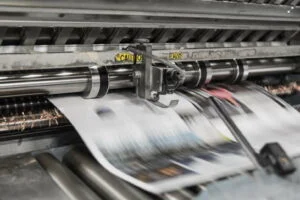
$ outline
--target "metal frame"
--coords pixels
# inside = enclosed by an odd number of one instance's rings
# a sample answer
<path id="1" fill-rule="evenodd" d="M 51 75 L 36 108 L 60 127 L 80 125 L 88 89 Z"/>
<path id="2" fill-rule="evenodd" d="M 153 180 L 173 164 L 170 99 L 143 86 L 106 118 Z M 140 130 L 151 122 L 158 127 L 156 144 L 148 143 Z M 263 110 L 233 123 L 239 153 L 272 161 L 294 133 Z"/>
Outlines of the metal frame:
<path id="1" fill-rule="evenodd" d="M 186 17 L 196 18 L 233 19 L 264 20 L 277 21 L 300 21 L 300 8 L 293 6 L 280 6 L 264 4 L 253 4 L 229 2 L 207 1 L 195 0 L 187 2 L 172 0 L 157 0 L 151 1 L 128 0 L 123 4 L 117 1 L 105 1 L 87 0 L 83 3 L 78 0 L 69 1 L 49 0 L 40 1 L 36 0 L 27 1 L 23 0 L 5 0 L 0 2 L 0 12 L 17 12 L 38 13 L 77 14 L 100 15 L 124 15 L 147 16 L 172 17 L 176 16 L 181 18 Z"/>
<path id="2" fill-rule="evenodd" d="M 133 64 L 133 61 L 127 60 L 120 62 L 116 62 L 116 54 L 127 52 L 121 49 L 126 46 L 126 44 L 122 45 L 93 45 L 83 46 L 77 45 L 55 46 L 18 46 L 14 47 L 8 46 L 4 46 L 0 47 L 0 67 L 1 71 L 35 69 L 57 68 L 62 66 L 65 68 L 71 67 L 80 63 L 94 63 L 107 66 Z M 265 46 L 216 48 L 216 47 L 207 48 L 201 47 L 197 49 L 189 48 L 189 45 L 185 44 L 170 44 L 166 45 L 162 44 L 153 45 L 153 54 L 160 58 L 176 62 L 199 60 L 197 61 L 212 60 L 239 59 L 285 57 L 300 56 L 300 45 L 290 46 Z M 176 59 L 169 59 L 170 55 L 178 54 L 179 52 L 181 56 Z M 195 47 L 191 43 L 190 47 Z M 158 62 L 154 60 L 153 63 Z M 33 66 L 32 63 L 36 63 Z"/>
<path id="3" fill-rule="evenodd" d="M 119 1 L 89 0 L 84 2 L 77 0 L 68 1 L 34 0 L 27 1 L 25 0 L 5 0 L 0 2 L 0 26 L 30 26 L 83 27 L 106 27 L 143 28 L 211 28 L 238 29 L 275 30 L 299 30 L 300 14 L 300 8 L 295 6 L 245 3 L 192 0 L 188 2 L 172 0 L 171 1 L 165 0 L 146 1 L 128 0 L 124 3 Z"/>

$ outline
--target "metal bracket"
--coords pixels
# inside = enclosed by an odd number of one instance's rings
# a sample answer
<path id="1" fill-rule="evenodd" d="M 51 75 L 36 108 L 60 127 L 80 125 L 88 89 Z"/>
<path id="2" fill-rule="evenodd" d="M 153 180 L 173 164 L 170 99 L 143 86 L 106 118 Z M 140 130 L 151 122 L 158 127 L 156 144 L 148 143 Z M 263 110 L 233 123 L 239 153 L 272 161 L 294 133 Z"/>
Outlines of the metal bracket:
<path id="1" fill-rule="evenodd" d="M 140 44 L 135 47 L 131 46 L 124 49 L 134 53 L 135 61 L 133 76 L 135 87 L 136 85 L 136 93 L 138 97 L 146 99 L 152 102 L 156 105 L 160 107 L 165 108 L 176 106 L 178 104 L 178 100 L 171 100 L 169 104 L 166 105 L 160 102 L 159 101 L 159 95 L 173 93 L 176 88 L 183 83 L 184 77 L 184 71 L 174 63 L 168 61 L 157 57 L 152 54 L 152 46 L 145 44 Z M 136 55 L 143 55 L 143 60 L 141 64 L 137 64 L 136 59 Z M 157 66 L 152 65 L 152 60 L 157 60 L 164 65 L 163 66 L 155 65 Z"/>

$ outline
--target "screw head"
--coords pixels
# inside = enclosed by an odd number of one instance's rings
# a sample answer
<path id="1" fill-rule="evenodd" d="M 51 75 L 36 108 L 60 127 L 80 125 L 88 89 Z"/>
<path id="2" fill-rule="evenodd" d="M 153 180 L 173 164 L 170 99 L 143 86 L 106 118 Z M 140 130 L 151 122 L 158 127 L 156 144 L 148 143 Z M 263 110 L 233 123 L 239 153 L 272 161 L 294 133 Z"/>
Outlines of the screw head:
<path id="1" fill-rule="evenodd" d="M 150 95 L 153 100 L 156 101 L 159 99 L 159 96 L 157 91 L 151 91 Z"/>
<path id="2" fill-rule="evenodd" d="M 142 75 L 140 71 L 134 71 L 133 73 L 133 77 L 137 79 L 142 77 L 140 76 Z"/>

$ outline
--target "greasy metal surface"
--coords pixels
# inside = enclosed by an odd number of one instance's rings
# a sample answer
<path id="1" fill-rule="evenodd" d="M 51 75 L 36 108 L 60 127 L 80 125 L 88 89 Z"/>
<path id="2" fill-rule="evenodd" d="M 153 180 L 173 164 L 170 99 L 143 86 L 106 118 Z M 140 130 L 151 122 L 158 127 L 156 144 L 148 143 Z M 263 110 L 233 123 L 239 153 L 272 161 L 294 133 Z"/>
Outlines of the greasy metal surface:
<path id="1" fill-rule="evenodd" d="M 39 164 L 36 159 L 29 155 L 20 155 L 12 157 L 2 158 L 0 162 L 0 199 L 3 200 L 42 200 L 71 200 L 55 183 L 43 168 Z"/>
<path id="2" fill-rule="evenodd" d="M 66 167 L 59 162 L 55 157 L 48 153 L 44 153 L 37 155 L 36 158 L 42 166 L 49 174 L 60 188 L 73 200 L 100 200 L 102 199 L 98 196 L 86 185 L 76 176 Z"/>

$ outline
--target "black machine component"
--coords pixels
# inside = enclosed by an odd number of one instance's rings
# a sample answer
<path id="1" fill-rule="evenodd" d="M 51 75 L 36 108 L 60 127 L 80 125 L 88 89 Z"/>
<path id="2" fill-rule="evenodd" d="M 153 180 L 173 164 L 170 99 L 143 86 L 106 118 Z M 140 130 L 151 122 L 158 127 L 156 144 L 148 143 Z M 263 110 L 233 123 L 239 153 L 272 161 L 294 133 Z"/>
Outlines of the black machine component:
<path id="1" fill-rule="evenodd" d="M 269 143 L 265 144 L 263 148 L 257 153 L 239 129 L 223 107 L 219 105 L 218 100 L 213 97 L 209 97 L 211 104 L 217 109 L 215 109 L 219 115 L 227 125 L 231 132 L 237 140 L 241 144 L 245 151 L 252 160 L 256 165 L 264 168 L 268 167 L 272 167 L 275 172 L 281 175 L 286 175 L 291 173 L 295 171 L 296 169 L 290 157 L 286 153 L 279 143 L 275 142 L 273 143 Z"/>
<path id="2" fill-rule="evenodd" d="M 276 172 L 281 175 L 286 175 L 291 173 L 295 171 L 297 169 L 296 168 L 291 159 L 291 158 L 288 157 L 286 153 L 279 144 L 275 142 L 276 143 L 269 143 L 264 146 L 261 150 L 260 152 L 260 156 L 264 159 L 265 159 L 266 165 L 269 165 L 273 167 L 275 171 Z"/>

